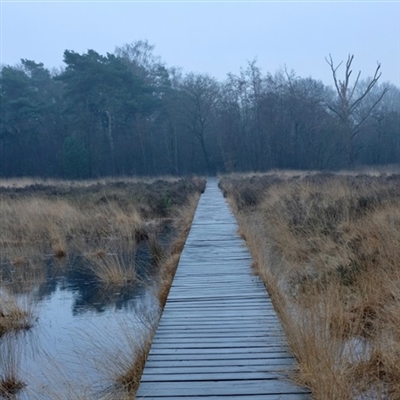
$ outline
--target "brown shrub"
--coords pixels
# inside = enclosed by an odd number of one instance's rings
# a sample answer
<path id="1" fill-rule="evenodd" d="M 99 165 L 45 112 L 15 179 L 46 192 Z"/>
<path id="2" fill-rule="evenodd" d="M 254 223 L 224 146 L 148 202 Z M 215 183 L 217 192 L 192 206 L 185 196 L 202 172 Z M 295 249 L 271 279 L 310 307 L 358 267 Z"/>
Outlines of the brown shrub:
<path id="1" fill-rule="evenodd" d="M 289 343 L 298 362 L 297 381 L 310 387 L 315 399 L 351 399 L 362 394 L 375 398 L 400 398 L 400 372 L 397 366 L 400 355 L 400 192 L 400 176 L 380 174 L 282 174 L 277 173 L 248 179 L 224 177 L 220 183 L 233 204 L 244 236 L 254 257 L 258 272 L 268 288 L 284 327 Z M 251 204 L 246 201 L 247 193 L 255 192 L 251 197 L 258 199 Z"/>

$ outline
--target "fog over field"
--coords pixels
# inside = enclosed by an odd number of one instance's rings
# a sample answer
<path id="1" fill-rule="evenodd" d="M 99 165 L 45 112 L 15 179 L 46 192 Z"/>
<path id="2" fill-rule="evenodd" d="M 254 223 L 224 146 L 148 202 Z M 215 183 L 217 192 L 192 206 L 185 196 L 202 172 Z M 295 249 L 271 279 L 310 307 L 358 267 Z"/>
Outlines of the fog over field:
<path id="1" fill-rule="evenodd" d="M 349 53 L 356 54 L 355 70 L 371 71 L 379 60 L 382 64 L 382 81 L 388 81 L 400 86 L 400 2 L 326 2 L 304 2 L 300 1 L 282 2 L 191 1 L 177 2 L 133 1 L 127 2 L 111 1 L 103 2 L 43 1 L 18 2 L 5 0 L 1 4 L 1 64 L 16 64 L 24 57 L 43 63 L 49 68 L 62 66 L 63 51 L 67 49 L 79 52 L 95 49 L 102 54 L 114 51 L 115 46 L 141 39 L 146 39 L 156 46 L 156 51 L 168 65 L 182 67 L 185 72 L 208 73 L 218 79 L 224 79 L 229 72 L 238 73 L 247 61 L 257 57 L 263 71 L 274 71 L 285 65 L 303 77 L 311 76 L 330 84 L 331 78 L 324 59 L 330 52 L 337 60 L 346 58 Z"/>

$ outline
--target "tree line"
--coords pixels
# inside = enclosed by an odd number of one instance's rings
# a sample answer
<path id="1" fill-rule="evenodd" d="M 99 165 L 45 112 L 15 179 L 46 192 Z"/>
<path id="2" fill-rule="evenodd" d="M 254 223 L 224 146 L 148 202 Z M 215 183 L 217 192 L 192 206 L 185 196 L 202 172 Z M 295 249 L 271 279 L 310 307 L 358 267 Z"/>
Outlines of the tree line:
<path id="1" fill-rule="evenodd" d="M 178 68 L 168 68 L 160 58 L 154 55 L 154 48 L 145 41 L 137 41 L 117 48 L 113 54 L 101 55 L 92 49 L 82 54 L 68 50 L 64 52 L 64 68 L 51 71 L 41 63 L 25 59 L 17 66 L 2 65 L 0 73 L 0 177 L 27 176 L 57 177 L 77 179 L 116 175 L 155 175 L 214 174 L 218 172 L 249 171 L 264 171 L 275 168 L 298 169 L 339 169 L 365 165 L 399 164 L 400 160 L 400 89 L 392 84 L 380 84 L 380 64 L 369 79 L 361 79 L 361 73 L 352 76 L 353 55 L 349 56 L 345 64 L 335 63 L 331 56 L 327 57 L 327 67 L 332 71 L 332 87 L 310 77 L 303 78 L 288 70 L 263 74 L 255 60 L 250 62 L 237 74 L 230 73 L 224 81 L 219 81 L 206 74 L 182 73 Z"/>

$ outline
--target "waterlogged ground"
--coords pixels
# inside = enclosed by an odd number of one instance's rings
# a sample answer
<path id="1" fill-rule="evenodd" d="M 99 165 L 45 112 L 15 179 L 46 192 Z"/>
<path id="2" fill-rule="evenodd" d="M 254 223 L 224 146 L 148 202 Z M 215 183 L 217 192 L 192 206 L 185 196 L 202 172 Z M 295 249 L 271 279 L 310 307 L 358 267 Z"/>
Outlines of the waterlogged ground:
<path id="1" fill-rule="evenodd" d="M 14 374 L 27 386 L 14 397 L 18 399 L 61 399 L 100 398 L 106 394 L 113 384 L 113 379 L 133 360 L 136 349 L 149 335 L 152 325 L 157 318 L 159 310 L 156 288 L 151 282 L 149 270 L 145 268 L 146 255 L 144 251 L 139 256 L 143 262 L 137 283 L 119 287 L 109 287 L 99 284 L 81 267 L 79 258 L 72 258 L 59 263 L 48 260 L 42 271 L 36 271 L 31 281 L 7 283 L 7 277 L 12 278 L 13 271 L 3 271 L 4 287 L 15 294 L 19 304 L 31 309 L 34 316 L 33 328 L 29 330 L 5 335 L 0 342 L 0 369 L 2 377 L 10 374 L 10 369 L 14 369 Z"/>
<path id="2" fill-rule="evenodd" d="M 0 182 L 0 393 L 14 399 L 119 399 L 127 397 L 117 390 L 116 382 L 133 394 L 140 369 L 134 362 L 136 354 L 145 355 L 143 343 L 151 338 L 151 329 L 159 313 L 158 298 L 164 298 L 188 230 L 198 197 L 205 187 L 205 181 L 201 179 L 171 179 L 142 181 L 133 179 L 78 182 Z"/>

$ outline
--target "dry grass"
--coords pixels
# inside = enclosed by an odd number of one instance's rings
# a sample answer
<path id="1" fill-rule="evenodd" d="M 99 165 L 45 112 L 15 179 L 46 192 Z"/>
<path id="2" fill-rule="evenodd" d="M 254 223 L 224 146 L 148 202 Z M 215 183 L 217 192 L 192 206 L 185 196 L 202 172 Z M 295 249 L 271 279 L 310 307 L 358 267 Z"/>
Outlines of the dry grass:
<path id="1" fill-rule="evenodd" d="M 130 349 L 129 354 L 114 359 L 114 371 L 117 373 L 114 378 L 114 384 L 111 391 L 112 397 L 116 399 L 127 398 L 134 398 L 136 392 L 139 386 L 142 373 L 151 343 L 152 337 L 148 338 L 139 345 L 138 342 L 129 337 Z"/>
<path id="2" fill-rule="evenodd" d="M 20 301 L 18 301 L 17 297 L 9 293 L 3 288 L 0 291 L 0 337 L 9 332 L 14 332 L 22 330 L 29 330 L 33 325 L 33 314 L 31 305 L 27 304 L 23 305 Z"/>
<path id="3" fill-rule="evenodd" d="M 95 324 L 91 330 L 77 332 L 76 340 L 86 342 L 87 354 L 77 356 L 83 358 L 79 361 L 89 371 L 93 371 L 99 382 L 90 382 L 86 380 L 77 382 L 65 375 L 62 367 L 56 361 L 52 370 L 56 375 L 49 375 L 58 383 L 57 387 L 51 386 L 52 392 L 48 390 L 44 392 L 40 398 L 57 399 L 94 399 L 111 400 L 134 399 L 136 390 L 139 385 L 142 371 L 158 319 L 154 313 L 144 315 L 143 325 L 137 322 L 136 315 L 132 317 L 126 315 L 119 317 L 111 332 L 107 330 L 99 330 Z M 142 305 L 147 305 L 144 301 Z"/>
<path id="4" fill-rule="evenodd" d="M 32 181 L 0 182 L 0 218 L 2 225 L 0 232 L 0 255 L 1 279 L 11 290 L 9 296 L 0 298 L 0 332 L 29 328 L 32 314 L 27 313 L 10 300 L 16 298 L 11 293 L 28 293 L 30 285 L 25 283 L 44 279 L 45 257 L 63 258 L 67 255 L 78 256 L 83 259 L 86 270 L 104 285 L 125 286 L 137 281 L 136 249 L 142 244 L 148 247 L 152 265 L 149 270 L 156 283 L 157 293 L 163 306 L 187 235 L 200 193 L 204 189 L 205 181 L 201 179 L 171 179 L 164 180 L 113 180 L 77 183 L 66 182 Z M 131 334 L 126 351 L 110 356 L 106 366 L 113 375 L 113 389 L 103 397 L 112 399 L 133 398 L 138 385 L 150 345 L 151 333 L 147 340 L 140 340 Z M 44 398 L 91 398 L 91 394 L 83 394 L 71 384 L 67 397 L 62 394 L 43 394 Z M 161 230 L 165 225 L 173 227 L 166 242 L 161 245 L 158 241 Z M 12 392 L 11 384 L 14 374 L 4 374 L 2 390 Z M 17 389 L 20 381 L 15 378 L 15 389 Z M 30 393 L 31 398 L 36 398 L 36 393 Z M 110 340 L 118 340 L 113 336 Z"/>
<path id="5" fill-rule="evenodd" d="M 222 179 L 222 186 L 237 213 L 242 232 L 254 257 L 256 269 L 266 284 L 282 321 L 289 343 L 298 362 L 297 382 L 311 387 L 314 399 L 386 398 L 393 399 L 400 398 L 400 278 L 400 179 L 398 175 L 371 174 L 367 175 L 342 174 L 293 174 L 276 175 L 248 178 L 244 181 L 237 177 Z"/>
<path id="6" fill-rule="evenodd" d="M 12 336 L 7 335 L 0 341 L 0 398 L 15 399 L 16 394 L 25 387 L 25 383 L 19 378 L 19 366 L 21 354 L 20 349 L 16 346 Z"/>
<path id="7" fill-rule="evenodd" d="M 84 252 L 84 265 L 85 269 L 89 270 L 93 276 L 95 276 L 98 282 L 105 285 L 116 286 L 125 286 L 134 283 L 136 280 L 136 268 L 135 253 L 136 243 L 129 240 L 123 240 L 119 239 L 111 246 L 106 249 L 98 250 L 94 252 Z"/>
<path id="8" fill-rule="evenodd" d="M 197 179 L 170 179 L 166 180 L 141 181 L 133 180 L 122 181 L 110 180 L 106 182 L 53 182 L 49 181 L 36 183 L 16 182 L 7 186 L 0 187 L 0 218 L 2 225 L 0 232 L 0 263 L 18 266 L 24 264 L 35 263 L 49 253 L 57 258 L 61 258 L 72 252 L 84 250 L 88 252 L 98 249 L 108 249 L 112 243 L 119 241 L 137 243 L 144 240 L 148 240 L 161 225 L 171 218 L 174 206 L 183 206 L 190 194 L 201 190 L 204 182 Z"/>
<path id="9" fill-rule="evenodd" d="M 57 257 L 65 256 L 70 248 L 81 242 L 85 243 L 111 239 L 115 233 L 126 238 L 132 239 L 141 228 L 143 223 L 135 207 L 131 206 L 123 210 L 119 205 L 111 201 L 105 204 L 90 204 L 82 205 L 78 200 L 54 199 L 39 197 L 32 198 L 8 199 L 0 200 L 0 218 L 2 222 L 2 229 L 0 233 L 0 245 L 13 263 L 22 257 L 12 256 L 17 252 L 28 251 L 28 256 L 33 249 L 40 254 L 50 252 Z"/>

